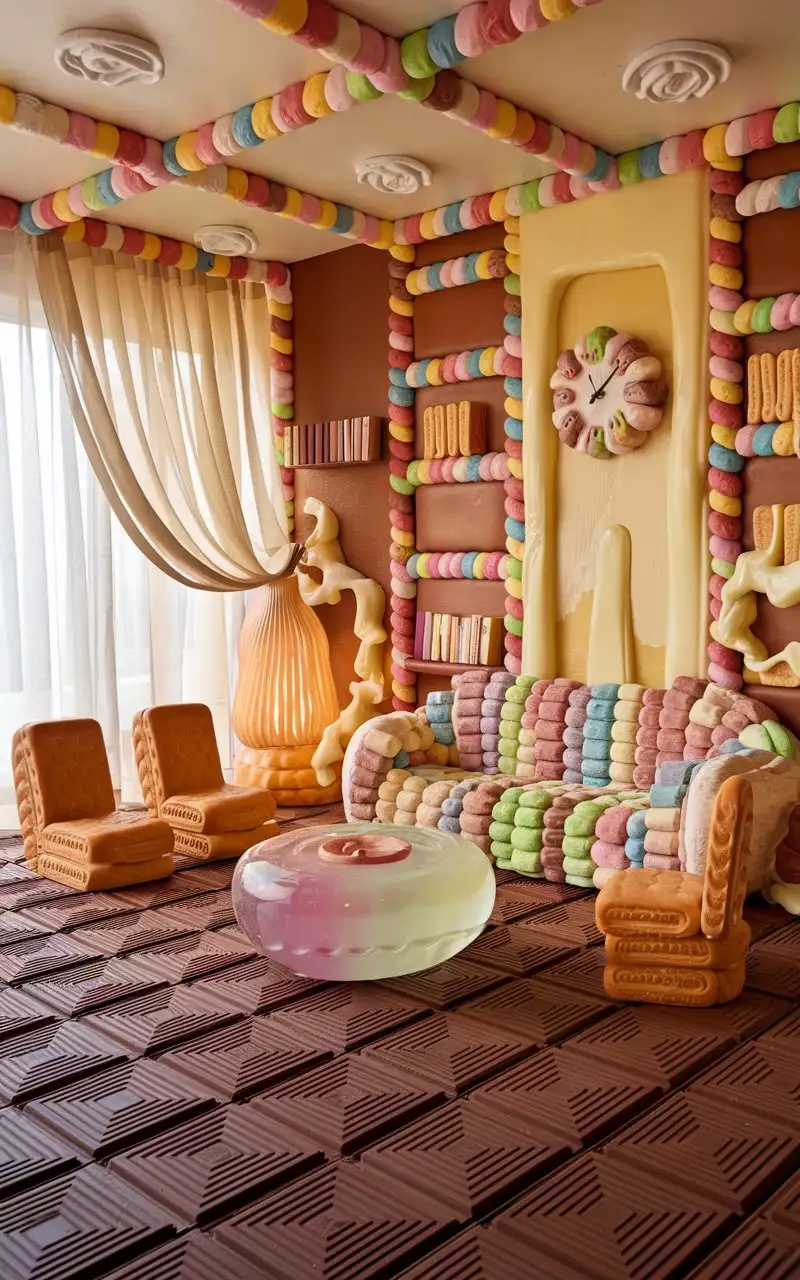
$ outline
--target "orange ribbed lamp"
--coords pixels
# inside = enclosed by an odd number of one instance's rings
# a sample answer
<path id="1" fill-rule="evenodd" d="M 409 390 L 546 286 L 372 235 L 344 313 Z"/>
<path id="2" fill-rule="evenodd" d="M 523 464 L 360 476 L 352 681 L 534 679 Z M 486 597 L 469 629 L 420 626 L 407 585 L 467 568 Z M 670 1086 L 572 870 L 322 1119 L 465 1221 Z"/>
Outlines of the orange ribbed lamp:
<path id="1" fill-rule="evenodd" d="M 316 614 L 302 599 L 295 571 L 262 587 L 249 608 L 239 640 L 239 672 L 233 708 L 233 730 L 244 745 L 236 759 L 235 778 L 236 784 L 269 788 L 280 806 L 320 805 L 337 801 L 341 795 L 340 779 L 328 787 L 320 787 L 310 762 L 326 729 L 340 715 L 326 633 Z"/>

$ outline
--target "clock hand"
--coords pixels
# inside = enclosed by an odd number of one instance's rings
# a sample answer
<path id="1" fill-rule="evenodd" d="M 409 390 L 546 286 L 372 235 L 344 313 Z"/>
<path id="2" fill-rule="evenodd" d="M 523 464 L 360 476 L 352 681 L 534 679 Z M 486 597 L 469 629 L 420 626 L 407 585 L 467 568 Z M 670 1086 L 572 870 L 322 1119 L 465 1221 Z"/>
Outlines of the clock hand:
<path id="1" fill-rule="evenodd" d="M 594 403 L 597 399 L 602 397 L 605 388 L 616 374 L 618 370 L 617 364 L 615 364 L 606 380 L 595 390 L 589 401 L 590 404 Z"/>
<path id="2" fill-rule="evenodd" d="M 588 377 L 592 391 L 595 392 L 596 390 L 591 374 L 589 374 Z"/>

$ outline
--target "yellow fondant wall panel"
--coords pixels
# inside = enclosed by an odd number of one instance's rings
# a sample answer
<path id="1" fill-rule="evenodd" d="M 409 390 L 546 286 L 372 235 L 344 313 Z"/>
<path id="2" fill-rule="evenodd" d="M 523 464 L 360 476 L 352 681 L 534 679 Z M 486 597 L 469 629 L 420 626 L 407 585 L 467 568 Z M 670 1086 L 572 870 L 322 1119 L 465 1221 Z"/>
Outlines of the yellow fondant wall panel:
<path id="1" fill-rule="evenodd" d="M 521 219 L 524 370 L 524 457 L 526 505 L 524 670 L 540 676 L 565 675 L 579 680 L 634 680 L 655 685 L 667 683 L 677 674 L 704 673 L 708 561 L 704 494 L 706 471 L 705 364 L 707 181 L 705 173 L 686 173 Z M 561 445 L 553 424 L 549 381 L 558 353 L 600 323 L 646 338 L 663 364 L 671 389 L 664 420 L 643 447 L 625 456 L 598 461 Z"/>

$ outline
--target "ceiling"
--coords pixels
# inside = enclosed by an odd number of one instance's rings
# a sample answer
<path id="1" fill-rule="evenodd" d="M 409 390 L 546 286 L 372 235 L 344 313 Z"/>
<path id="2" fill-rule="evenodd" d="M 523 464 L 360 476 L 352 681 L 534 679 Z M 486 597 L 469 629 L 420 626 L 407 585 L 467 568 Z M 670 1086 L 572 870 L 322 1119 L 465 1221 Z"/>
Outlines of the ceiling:
<path id="1" fill-rule="evenodd" d="M 800 97 L 800 24 L 796 19 L 796 0 L 766 0 L 762 5 L 722 0 L 607 0 L 458 67 L 462 75 L 550 119 L 614 153 Z M 277 35 L 215 0 L 8 0 L 0 6 L 0 83 L 164 140 L 331 66 L 323 57 Z M 237 163 L 255 172 L 389 219 L 536 177 L 548 171 L 536 158 L 399 98 L 381 98 L 243 153 Z M 125 202 L 104 214 L 106 218 L 190 241 L 197 226 L 222 220 L 248 226 L 260 236 L 259 257 L 294 261 L 345 247 L 346 240 L 177 184 Z M 621 70 L 633 55 L 653 44 L 678 37 L 721 41 L 735 60 L 731 79 L 701 100 L 680 106 L 644 103 L 621 90 Z M 75 26 L 99 26 L 145 36 L 159 45 L 166 61 L 165 79 L 156 86 L 99 87 L 65 77 L 54 64 L 53 49 L 58 34 Z M 46 140 L 0 129 L 0 193 L 25 200 L 76 182 L 103 167 L 96 159 Z M 357 183 L 354 166 L 369 156 L 397 152 L 411 154 L 433 167 L 433 185 L 412 197 L 385 196 Z M 337 7 L 399 36 L 467 5 L 468 0 L 337 0 Z"/>

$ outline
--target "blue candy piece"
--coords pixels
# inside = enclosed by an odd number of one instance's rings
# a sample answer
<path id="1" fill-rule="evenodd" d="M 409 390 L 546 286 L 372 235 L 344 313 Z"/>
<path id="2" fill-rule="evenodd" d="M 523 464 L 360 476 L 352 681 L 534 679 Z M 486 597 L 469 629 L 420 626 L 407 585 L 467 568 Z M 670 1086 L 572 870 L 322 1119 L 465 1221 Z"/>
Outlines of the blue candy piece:
<path id="1" fill-rule="evenodd" d="M 400 407 L 413 407 L 415 399 L 415 391 L 409 387 L 397 387 L 393 385 L 389 387 L 388 397 L 390 402 Z"/>
<path id="2" fill-rule="evenodd" d="M 661 143 L 656 143 L 643 147 L 639 153 L 638 162 L 640 172 L 643 178 L 648 179 L 656 178 L 661 176 L 660 161 L 660 157 Z"/>
<path id="3" fill-rule="evenodd" d="M 477 265 L 479 254 L 472 253 L 465 256 L 465 282 L 466 284 L 479 282 L 480 278 L 477 271 Z"/>
<path id="4" fill-rule="evenodd" d="M 464 229 L 461 223 L 461 218 L 462 202 L 455 202 L 447 206 L 443 218 L 445 230 L 450 234 L 456 234 L 460 232 Z"/>
<path id="5" fill-rule="evenodd" d="M 784 209 L 793 209 L 800 206 L 800 172 L 793 171 L 783 176 L 779 185 L 778 194 L 778 206 Z"/>
<path id="6" fill-rule="evenodd" d="M 521 399 L 523 392 L 522 378 L 510 377 L 506 377 L 504 381 L 504 388 L 506 396 L 515 399 Z"/>
<path id="7" fill-rule="evenodd" d="M 595 164 L 591 170 L 583 176 L 583 180 L 589 183 L 602 181 L 607 175 L 611 162 L 610 156 L 604 151 L 600 149 L 596 149 L 596 157 Z"/>
<path id="8" fill-rule="evenodd" d="M 629 838 L 625 841 L 624 850 L 626 855 L 632 864 L 636 863 L 641 864 L 643 861 L 645 853 L 644 838 Z"/>
<path id="9" fill-rule="evenodd" d="M 523 424 L 521 420 L 510 416 L 504 420 L 504 429 L 505 435 L 509 438 L 517 441 L 521 441 L 523 437 Z"/>
<path id="10" fill-rule="evenodd" d="M 518 520 L 511 517 L 506 517 L 505 524 L 505 532 L 507 537 L 512 538 L 520 542 L 524 542 L 526 530 L 524 522 Z"/>
<path id="11" fill-rule="evenodd" d="M 408 383 L 406 371 L 401 369 L 391 368 L 389 371 L 390 382 L 397 387 L 407 387 Z"/>
<path id="12" fill-rule="evenodd" d="M 453 706 L 455 699 L 455 690 L 439 690 L 429 693 L 426 702 L 426 706 L 437 705 Z"/>
<path id="13" fill-rule="evenodd" d="M 436 22 L 429 28 L 427 36 L 427 51 L 430 58 L 437 66 L 443 69 L 451 68 L 463 59 L 465 55 L 461 53 L 457 46 L 455 38 L 455 23 L 457 15 L 453 14 Z"/>
<path id="14" fill-rule="evenodd" d="M 203 250 L 198 250 L 197 259 L 195 270 L 202 273 L 206 273 L 211 270 L 215 263 L 215 256 Z"/>
<path id="15" fill-rule="evenodd" d="M 593 787 L 605 787 L 609 784 L 610 778 L 608 772 L 602 775 L 597 771 L 592 775 L 583 774 L 583 785 Z M 592 767 L 596 769 L 599 762 L 592 762 Z"/>
<path id="16" fill-rule="evenodd" d="M 689 788 L 685 785 L 665 786 L 654 784 L 650 790 L 650 808 L 668 808 L 679 807 Z"/>
<path id="17" fill-rule="evenodd" d="M 475 454 L 467 457 L 466 464 L 466 476 L 468 482 L 478 482 L 480 479 L 480 469 L 481 455 Z"/>
<path id="18" fill-rule="evenodd" d="M 613 721 L 615 704 L 614 702 L 592 698 L 587 705 L 587 723 L 591 721 Z M 584 733 L 586 728 L 586 723 L 584 726 Z"/>
<path id="19" fill-rule="evenodd" d="M 438 822 L 438 829 L 456 834 L 460 834 L 460 823 L 458 818 L 443 815 Z"/>
<path id="20" fill-rule="evenodd" d="M 610 701 L 617 702 L 620 685 L 612 683 L 605 684 L 596 684 L 591 687 L 592 700 Z"/>
<path id="21" fill-rule="evenodd" d="M 721 752 L 724 754 L 730 754 L 732 755 L 742 753 L 745 749 L 742 743 L 737 739 L 731 739 L 733 740 L 728 740 L 721 745 Z"/>
<path id="22" fill-rule="evenodd" d="M 39 235 L 46 233 L 51 228 L 43 227 L 39 227 L 33 219 L 31 214 L 32 202 L 25 202 L 21 207 L 19 218 L 19 227 L 28 234 Z"/>
<path id="23" fill-rule="evenodd" d="M 457 818 L 462 811 L 463 805 L 463 797 L 455 797 L 452 795 L 442 802 L 442 813 L 447 816 Z"/>
<path id="24" fill-rule="evenodd" d="M 504 318 L 504 331 L 511 336 L 521 336 L 521 316 L 507 314 Z"/>
<path id="25" fill-rule="evenodd" d="M 427 707 L 427 716 L 429 724 L 433 727 L 437 725 L 451 723 L 452 718 L 450 708 L 444 706 L 434 705 Z"/>
<path id="26" fill-rule="evenodd" d="M 445 723 L 431 725 L 436 742 L 449 747 L 455 744 L 455 735 L 453 727 L 451 723 L 443 724 Z"/>
<path id="27" fill-rule="evenodd" d="M 755 432 L 752 443 L 753 451 L 755 456 L 769 457 L 774 456 L 773 439 L 778 427 L 779 423 L 771 423 L 760 426 Z"/>
<path id="28" fill-rule="evenodd" d="M 466 361 L 467 372 L 470 379 L 476 379 L 482 376 L 480 365 L 481 357 L 483 353 L 483 349 L 476 349 L 468 353 Z"/>
<path id="29" fill-rule="evenodd" d="M 712 467 L 734 474 L 738 473 L 743 469 L 746 459 L 738 454 L 735 450 L 731 450 L 714 442 L 710 446 L 708 452 L 708 462 Z"/>
<path id="30" fill-rule="evenodd" d="M 249 104 L 238 109 L 233 116 L 232 127 L 232 135 L 235 141 L 243 148 L 251 148 L 261 145 L 264 140 L 255 131 L 252 124 L 253 104 Z"/>
<path id="31" fill-rule="evenodd" d="M 112 181 L 113 169 L 109 169 L 98 174 L 96 179 L 98 195 L 103 201 L 105 205 L 110 206 L 116 205 L 121 201 L 122 197 L 117 194 L 112 185 Z"/>
<path id="32" fill-rule="evenodd" d="M 628 819 L 626 828 L 628 837 L 643 840 L 646 832 L 646 809 L 633 812 Z"/>
<path id="33" fill-rule="evenodd" d="M 600 761 L 607 762 L 610 758 L 610 748 L 608 742 L 591 739 L 584 739 L 583 754 L 583 758 L 584 764 L 589 761 Z"/>
<path id="34" fill-rule="evenodd" d="M 611 741 L 612 721 L 591 720 L 587 720 L 583 727 L 583 733 L 584 741 L 589 740 L 601 741 L 607 743 Z"/>
<path id="35" fill-rule="evenodd" d="M 178 161 L 176 155 L 176 145 L 178 140 L 177 137 L 168 140 L 163 144 L 162 151 L 162 162 L 167 171 L 174 176 L 181 177 L 185 176 L 188 172 Z"/>
<path id="36" fill-rule="evenodd" d="M 665 761 L 657 766 L 655 777 L 655 786 L 679 786 L 688 784 L 694 763 L 686 761 Z"/>
<path id="37" fill-rule="evenodd" d="M 353 208 L 344 205 L 336 204 L 337 217 L 334 223 L 330 229 L 333 234 L 345 234 L 352 229 L 354 218 L 354 212 Z"/>
<path id="38" fill-rule="evenodd" d="M 472 579 L 474 576 L 474 569 L 479 553 L 477 552 L 467 552 L 462 555 L 461 564 L 461 571 L 465 579 Z"/>
<path id="39" fill-rule="evenodd" d="M 400 769 L 404 769 L 409 765 L 410 761 L 409 755 L 405 750 L 401 750 L 394 759 L 393 766 Z"/>

